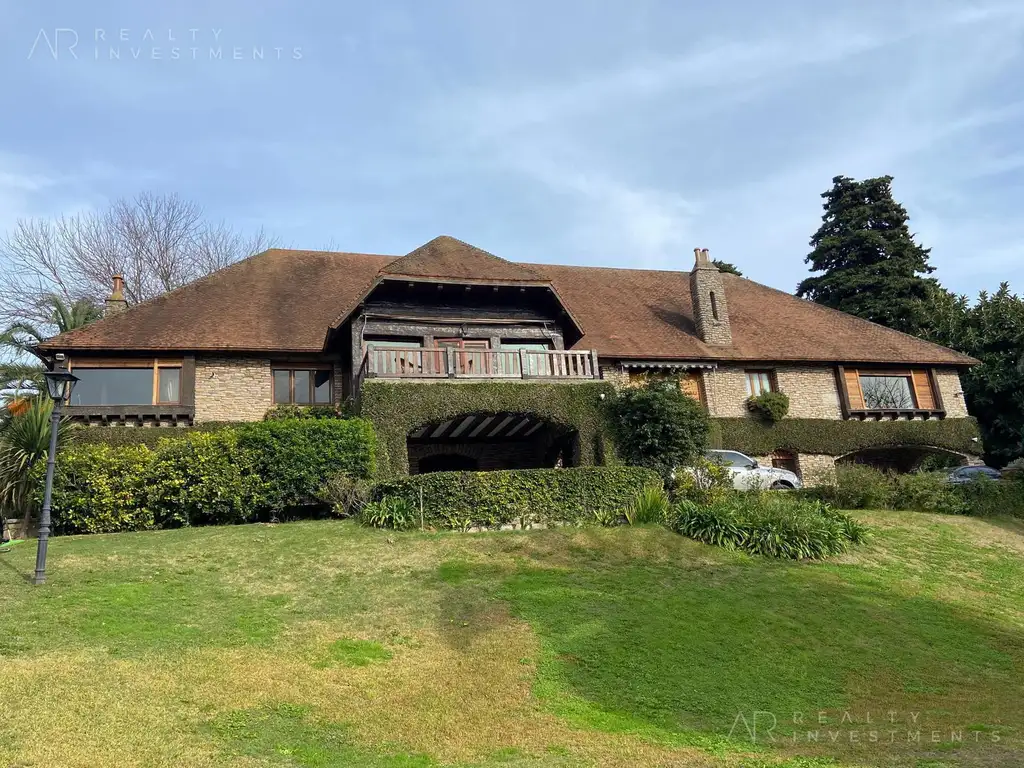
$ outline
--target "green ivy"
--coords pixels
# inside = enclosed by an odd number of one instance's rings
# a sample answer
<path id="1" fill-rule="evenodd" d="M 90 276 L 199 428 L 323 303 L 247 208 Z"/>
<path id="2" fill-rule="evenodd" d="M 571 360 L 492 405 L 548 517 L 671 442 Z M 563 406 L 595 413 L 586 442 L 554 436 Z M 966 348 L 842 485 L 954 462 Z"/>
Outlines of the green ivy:
<path id="1" fill-rule="evenodd" d="M 91 426 L 74 425 L 68 442 L 78 445 L 105 445 L 113 447 L 121 447 L 141 445 L 155 449 L 160 441 L 169 438 L 182 438 L 189 434 L 215 432 L 241 424 L 243 422 L 205 422 L 192 426 L 164 427 Z"/>
<path id="2" fill-rule="evenodd" d="M 602 396 L 614 397 L 615 389 L 608 382 L 550 384 L 529 382 L 454 383 L 450 382 L 425 383 L 383 382 L 369 380 L 362 385 L 360 409 L 362 416 L 373 423 L 379 438 L 379 476 L 386 478 L 406 474 L 408 470 L 407 435 L 416 428 L 472 413 L 530 413 L 578 431 L 579 438 L 579 465 L 584 466 L 614 463 L 614 453 L 603 413 Z"/>
<path id="3" fill-rule="evenodd" d="M 373 492 L 378 499 L 397 498 L 409 503 L 418 516 L 422 499 L 424 526 L 464 530 L 473 527 L 496 527 L 513 524 L 524 527 L 540 523 L 582 524 L 587 523 L 615 524 L 624 518 L 626 510 L 647 486 L 661 488 L 661 480 L 654 470 L 635 467 L 582 467 L 570 469 L 543 469 L 478 472 L 441 472 L 410 476 L 379 483 Z"/>
<path id="4" fill-rule="evenodd" d="M 864 449 L 906 446 L 931 446 L 964 454 L 979 455 L 983 449 L 982 443 L 971 440 L 979 435 L 975 419 L 963 418 L 920 421 L 872 421 L 787 418 L 773 424 L 753 418 L 712 418 L 711 423 L 711 443 L 713 448 L 735 450 L 754 456 L 763 456 L 781 448 L 803 453 L 841 456 Z"/>
<path id="5" fill-rule="evenodd" d="M 788 413 L 790 405 L 790 398 L 784 393 L 770 391 L 748 398 L 747 403 L 748 409 L 756 415 L 769 422 L 777 422 L 783 419 Z"/>

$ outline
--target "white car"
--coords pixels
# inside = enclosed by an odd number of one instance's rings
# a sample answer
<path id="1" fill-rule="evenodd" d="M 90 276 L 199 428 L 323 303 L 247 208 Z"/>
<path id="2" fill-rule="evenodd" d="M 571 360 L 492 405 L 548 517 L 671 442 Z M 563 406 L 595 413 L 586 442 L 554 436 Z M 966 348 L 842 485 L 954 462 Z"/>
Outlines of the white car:
<path id="1" fill-rule="evenodd" d="M 726 450 L 709 450 L 706 455 L 709 460 L 723 465 L 730 473 L 734 488 L 741 490 L 772 489 L 779 490 L 802 489 L 802 482 L 797 474 L 788 470 L 771 467 L 761 467 L 754 459 L 739 452 Z"/>

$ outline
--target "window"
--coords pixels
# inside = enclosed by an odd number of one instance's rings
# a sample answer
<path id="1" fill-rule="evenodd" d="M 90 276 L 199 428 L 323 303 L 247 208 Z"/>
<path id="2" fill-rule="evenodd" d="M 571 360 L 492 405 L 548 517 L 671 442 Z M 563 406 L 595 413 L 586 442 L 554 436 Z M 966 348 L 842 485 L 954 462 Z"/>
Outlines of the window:
<path id="1" fill-rule="evenodd" d="M 136 360 L 132 361 L 82 361 L 69 363 L 69 369 L 79 380 L 73 391 L 69 404 L 73 406 L 114 406 L 175 405 L 181 403 L 181 363 L 177 361 Z"/>
<path id="2" fill-rule="evenodd" d="M 719 313 L 715 291 L 710 291 L 710 302 L 712 310 L 713 319 L 717 321 L 719 320 Z"/>
<path id="3" fill-rule="evenodd" d="M 743 468 L 749 468 L 757 463 L 749 457 L 736 451 L 724 451 L 714 450 L 707 453 L 707 458 L 712 461 L 720 463 L 726 467 Z"/>
<path id="4" fill-rule="evenodd" d="M 773 380 L 773 375 L 771 371 L 746 371 L 746 390 L 748 396 L 757 396 L 767 392 L 774 391 Z"/>
<path id="5" fill-rule="evenodd" d="M 941 399 L 935 387 L 931 371 L 926 369 L 904 370 L 858 370 L 844 369 L 842 378 L 851 411 L 872 410 L 909 410 L 942 411 Z"/>
<path id="6" fill-rule="evenodd" d="M 865 409 L 898 409 L 905 410 L 915 408 L 911 379 L 909 375 L 872 375 L 862 373 L 859 378 Z"/>
<path id="7" fill-rule="evenodd" d="M 278 404 L 296 404 L 301 405 L 330 404 L 332 400 L 331 371 L 326 369 L 273 369 L 273 401 Z"/>

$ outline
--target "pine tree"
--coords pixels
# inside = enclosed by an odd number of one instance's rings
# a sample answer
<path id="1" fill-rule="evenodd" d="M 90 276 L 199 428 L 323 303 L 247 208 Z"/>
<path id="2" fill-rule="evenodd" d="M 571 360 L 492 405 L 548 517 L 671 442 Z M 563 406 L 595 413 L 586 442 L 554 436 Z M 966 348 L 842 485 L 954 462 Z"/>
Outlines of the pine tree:
<path id="1" fill-rule="evenodd" d="M 919 332 L 926 320 L 926 304 L 936 281 L 925 276 L 935 270 L 928 262 L 929 250 L 918 245 L 908 227 L 908 211 L 892 198 L 891 175 L 859 181 L 843 176 L 833 178 L 833 188 L 821 195 L 825 199 L 823 223 L 810 241 L 813 250 L 805 260 L 818 275 L 803 280 L 797 288 L 797 294 L 821 304 L 912 334 Z"/>

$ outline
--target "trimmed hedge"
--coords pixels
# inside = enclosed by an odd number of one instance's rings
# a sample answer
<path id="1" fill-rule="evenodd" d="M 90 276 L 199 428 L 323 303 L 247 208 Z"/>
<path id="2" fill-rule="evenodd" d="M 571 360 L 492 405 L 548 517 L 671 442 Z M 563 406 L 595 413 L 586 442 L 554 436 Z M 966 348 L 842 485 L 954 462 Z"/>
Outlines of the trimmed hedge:
<path id="1" fill-rule="evenodd" d="M 54 534 L 89 533 L 109 533 L 154 528 L 154 514 L 147 504 L 148 469 L 153 459 L 153 452 L 145 446 L 115 448 L 104 445 L 84 445 L 75 447 L 67 446 L 60 451 L 55 467 L 52 501 Z"/>
<path id="2" fill-rule="evenodd" d="M 416 428 L 471 413 L 530 413 L 576 430 L 579 436 L 579 465 L 584 466 L 614 463 L 614 452 L 604 416 L 601 397 L 613 397 L 616 391 L 608 382 L 550 384 L 537 382 L 436 383 L 422 384 L 366 380 L 361 389 L 360 415 L 373 423 L 379 438 L 379 475 L 384 479 L 408 473 L 407 435 Z"/>
<path id="3" fill-rule="evenodd" d="M 55 476 L 53 505 L 55 531 L 62 533 L 90 533 L 268 520 L 299 506 L 323 503 L 318 494 L 327 479 L 340 473 L 359 479 L 369 478 L 375 470 L 376 439 L 371 425 L 363 420 L 314 419 L 250 423 L 214 432 L 179 433 L 173 430 L 142 430 L 174 435 L 161 439 L 153 450 L 143 445 L 117 447 L 93 444 L 70 444 L 61 451 Z"/>
<path id="4" fill-rule="evenodd" d="M 422 491 L 423 519 L 426 526 L 463 530 L 474 527 L 492 528 L 514 524 L 522 528 L 537 523 L 583 524 L 590 523 L 612 524 L 624 519 L 627 507 L 649 486 L 661 487 L 661 480 L 654 470 L 632 467 L 583 467 L 570 469 L 541 469 L 480 472 L 441 472 L 410 476 L 379 483 L 373 492 L 377 500 L 394 497 L 406 500 L 419 512 Z"/>
<path id="5" fill-rule="evenodd" d="M 711 447 L 740 451 L 752 456 L 767 455 L 778 449 L 787 449 L 802 453 L 841 456 L 865 449 L 907 446 L 928 446 L 945 449 L 964 454 L 980 455 L 983 446 L 971 439 L 979 436 L 977 423 L 972 417 L 922 421 L 870 421 L 786 418 L 773 424 L 752 418 L 712 418 L 711 423 Z"/>
<path id="6" fill-rule="evenodd" d="M 73 424 L 69 437 L 65 444 L 70 445 L 104 445 L 115 447 L 136 446 L 141 445 L 155 449 L 161 440 L 181 438 L 194 433 L 211 433 L 238 426 L 244 422 L 205 422 L 192 426 L 164 427 L 91 426 Z"/>

